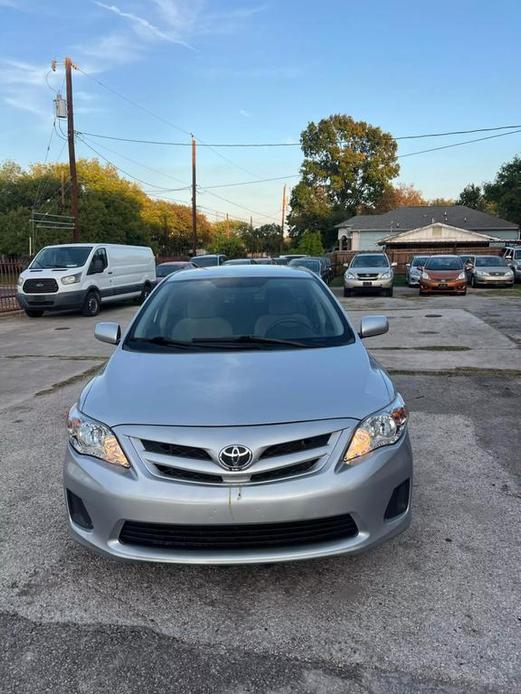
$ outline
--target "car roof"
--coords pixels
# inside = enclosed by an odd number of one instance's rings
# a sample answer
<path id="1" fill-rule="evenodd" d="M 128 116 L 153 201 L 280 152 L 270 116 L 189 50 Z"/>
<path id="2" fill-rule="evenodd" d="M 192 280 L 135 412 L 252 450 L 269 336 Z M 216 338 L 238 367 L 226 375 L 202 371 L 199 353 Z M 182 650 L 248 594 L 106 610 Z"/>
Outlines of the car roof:
<path id="1" fill-rule="evenodd" d="M 179 281 L 212 279 L 216 278 L 263 277 L 268 278 L 272 277 L 283 278 L 310 278 L 310 273 L 305 269 L 301 269 L 293 267 L 274 265 L 225 265 L 203 268 L 204 272 L 199 269 L 189 269 L 180 273 L 176 273 L 168 277 L 165 281 L 169 283 Z"/>
<path id="2" fill-rule="evenodd" d="M 161 263 L 158 264 L 157 267 L 182 264 L 190 264 L 191 261 L 180 260 L 178 261 L 168 261 Z"/>

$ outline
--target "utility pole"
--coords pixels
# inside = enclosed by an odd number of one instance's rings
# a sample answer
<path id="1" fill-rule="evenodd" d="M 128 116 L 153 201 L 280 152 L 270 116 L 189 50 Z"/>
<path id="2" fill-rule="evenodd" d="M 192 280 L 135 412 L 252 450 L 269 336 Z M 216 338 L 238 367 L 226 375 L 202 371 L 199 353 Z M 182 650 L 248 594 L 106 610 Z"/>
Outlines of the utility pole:
<path id="1" fill-rule="evenodd" d="M 282 204 L 281 229 L 280 252 L 282 253 L 284 250 L 284 227 L 285 223 L 286 205 L 286 183 L 283 187 Z"/>
<path id="2" fill-rule="evenodd" d="M 192 206 L 192 248 L 193 256 L 196 256 L 197 252 L 197 219 L 196 196 L 196 185 L 197 187 L 196 178 L 196 140 L 192 134 Z"/>
<path id="3" fill-rule="evenodd" d="M 68 146 L 69 158 L 69 164 L 71 184 L 71 212 L 73 219 L 73 242 L 77 244 L 80 240 L 80 235 L 78 209 L 78 187 L 75 152 L 74 131 L 73 103 L 72 84 L 72 59 L 66 56 L 65 61 L 66 93 L 67 109 Z"/>
<path id="4" fill-rule="evenodd" d="M 64 187 L 65 177 L 63 169 L 61 172 L 61 212 L 63 215 L 65 208 L 65 185 Z"/>

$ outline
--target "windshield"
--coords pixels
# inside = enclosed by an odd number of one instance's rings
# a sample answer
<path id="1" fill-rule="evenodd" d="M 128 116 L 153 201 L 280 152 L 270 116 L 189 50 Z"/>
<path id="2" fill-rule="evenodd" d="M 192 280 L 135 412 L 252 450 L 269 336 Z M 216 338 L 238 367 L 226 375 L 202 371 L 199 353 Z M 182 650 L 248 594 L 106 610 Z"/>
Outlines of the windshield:
<path id="1" fill-rule="evenodd" d="M 75 268 L 84 266 L 92 249 L 92 246 L 62 246 L 58 247 L 48 247 L 41 250 L 34 259 L 29 268 L 54 269 L 63 268 L 61 269 Z"/>
<path id="2" fill-rule="evenodd" d="M 223 263 L 225 265 L 247 265 L 252 264 L 255 262 L 254 261 L 248 258 L 243 258 L 239 259 L 236 259 L 228 260 Z"/>
<path id="3" fill-rule="evenodd" d="M 388 258 L 384 255 L 380 254 L 368 255 L 359 255 L 354 258 L 351 264 L 351 267 L 389 267 L 389 263 Z"/>
<path id="4" fill-rule="evenodd" d="M 165 277 L 188 266 L 188 263 L 180 262 L 178 263 L 174 263 L 166 265 L 160 265 L 156 267 L 156 277 Z"/>
<path id="5" fill-rule="evenodd" d="M 294 259 L 290 261 L 289 265 L 293 267 L 303 267 L 311 270 L 316 273 L 320 273 L 321 265 L 320 261 L 310 259 L 303 258 L 299 259 Z"/>
<path id="6" fill-rule="evenodd" d="M 192 259 L 194 263 L 195 263 L 200 267 L 205 267 L 218 265 L 218 256 L 199 256 Z"/>
<path id="7" fill-rule="evenodd" d="M 475 262 L 475 267 L 505 267 L 506 265 L 503 259 L 499 257 L 495 256 L 483 256 L 481 257 L 477 256 Z"/>
<path id="8" fill-rule="evenodd" d="M 415 257 L 411 263 L 412 267 L 424 266 L 428 258 L 427 256 L 423 256 L 421 257 Z"/>
<path id="9" fill-rule="evenodd" d="M 452 257 L 451 256 L 443 257 L 432 257 L 428 259 L 426 264 L 425 269 L 429 270 L 438 271 L 454 271 L 463 269 L 463 264 L 462 259 L 456 256 Z"/>
<path id="10" fill-rule="evenodd" d="M 342 311 L 319 282 L 311 277 L 228 277 L 175 281 L 162 284 L 143 308 L 125 341 L 123 348 L 142 351 L 186 351 L 242 349 L 285 349 L 299 347 L 324 347 L 347 344 L 353 341 L 354 337 Z"/>

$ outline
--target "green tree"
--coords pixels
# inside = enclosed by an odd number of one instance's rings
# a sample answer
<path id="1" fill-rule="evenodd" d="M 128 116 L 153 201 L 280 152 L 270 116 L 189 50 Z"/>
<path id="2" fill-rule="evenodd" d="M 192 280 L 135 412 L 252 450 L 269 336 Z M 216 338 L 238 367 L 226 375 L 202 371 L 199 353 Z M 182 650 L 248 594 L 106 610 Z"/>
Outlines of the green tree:
<path id="1" fill-rule="evenodd" d="M 307 230 L 309 231 L 304 231 L 300 238 L 297 248 L 298 253 L 300 253 L 312 256 L 320 256 L 324 254 L 324 249 L 321 240 L 320 232 L 315 232 Z"/>
<path id="2" fill-rule="evenodd" d="M 484 185 L 484 192 L 486 199 L 495 205 L 499 216 L 509 221 L 521 225 L 521 156 L 515 156 L 513 160 L 502 165 L 498 172 L 494 181 Z"/>
<path id="3" fill-rule="evenodd" d="M 235 233 L 218 230 L 213 236 L 208 246 L 208 251 L 211 253 L 223 253 L 229 258 L 234 258 L 243 257 L 245 254 L 245 248 L 242 239 Z"/>
<path id="4" fill-rule="evenodd" d="M 463 205 L 473 209 L 484 211 L 486 205 L 486 201 L 484 197 L 483 192 L 480 186 L 471 183 L 465 186 L 456 201 L 455 205 Z"/>
<path id="5" fill-rule="evenodd" d="M 362 209 L 371 210 L 376 208 L 381 198 L 387 193 L 392 181 L 398 174 L 397 145 L 392 135 L 362 121 L 356 121 L 348 115 L 337 114 L 322 120 L 317 124 L 311 121 L 301 135 L 301 145 L 304 157 L 301 169 L 301 182 L 293 189 L 290 203 L 291 211 L 288 217 L 292 236 L 298 238 L 306 229 L 320 232 L 327 246 L 335 238 L 334 224 Z"/>

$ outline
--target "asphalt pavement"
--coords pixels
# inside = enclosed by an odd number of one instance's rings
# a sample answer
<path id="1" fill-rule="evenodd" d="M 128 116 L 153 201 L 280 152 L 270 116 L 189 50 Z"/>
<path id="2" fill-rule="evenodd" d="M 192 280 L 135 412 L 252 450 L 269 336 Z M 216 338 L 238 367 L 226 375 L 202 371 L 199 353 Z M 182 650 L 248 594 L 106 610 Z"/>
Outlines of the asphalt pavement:
<path id="1" fill-rule="evenodd" d="M 94 320 L 69 314 L 32 320 L 20 315 L 0 319 L 0 625 L 0 689 L 3 694 L 33 692 L 136 692 L 317 693 L 448 693 L 521 692 L 520 471 L 521 299 L 496 292 L 471 292 L 465 297 L 419 297 L 404 288 L 392 299 L 359 296 L 343 302 L 355 325 L 364 313 L 386 313 L 390 318 L 390 334 L 366 343 L 389 370 L 411 408 L 411 435 L 415 457 L 414 519 L 408 532 L 363 556 L 264 566 L 222 567 L 125 564 L 102 558 L 75 544 L 68 536 L 61 485 L 61 468 L 65 443 L 64 417 L 89 376 L 104 363 L 112 348 L 93 339 Z M 134 305 L 105 310 L 100 319 L 127 322 L 134 312 Z"/>

